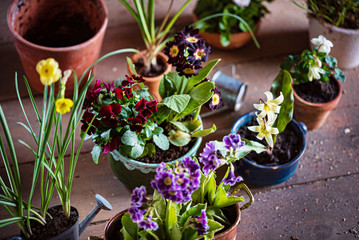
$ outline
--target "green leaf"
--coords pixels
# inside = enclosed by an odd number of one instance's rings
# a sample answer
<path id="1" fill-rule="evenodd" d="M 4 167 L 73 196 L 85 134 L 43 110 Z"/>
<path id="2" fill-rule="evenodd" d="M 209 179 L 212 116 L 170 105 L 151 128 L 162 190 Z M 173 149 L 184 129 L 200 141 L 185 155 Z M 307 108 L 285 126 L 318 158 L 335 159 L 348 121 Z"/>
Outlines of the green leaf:
<path id="1" fill-rule="evenodd" d="M 172 110 L 165 105 L 161 103 L 158 103 L 157 107 L 157 111 L 155 112 L 154 116 L 153 116 L 155 120 L 156 120 L 158 124 L 160 124 L 166 119 L 167 119 Z"/>
<path id="2" fill-rule="evenodd" d="M 276 121 L 273 127 L 277 127 L 280 134 L 285 129 L 288 123 L 292 120 L 293 114 L 293 103 L 294 99 L 293 96 L 293 92 L 291 82 L 292 84 L 292 79 L 290 74 L 289 72 L 285 70 L 281 70 L 280 72 L 274 81 L 273 81 L 271 90 L 270 90 L 273 94 L 273 98 L 275 98 L 279 96 L 281 91 L 282 92 L 284 99 L 284 100 L 281 105 L 280 113 L 279 113 Z M 274 142 L 273 146 L 275 144 L 275 140 Z"/>
<path id="3" fill-rule="evenodd" d="M 183 132 L 179 130 L 171 130 L 168 135 L 169 135 L 168 139 L 170 143 L 176 146 L 184 146 L 188 144 L 191 140 L 191 135 L 190 135 L 187 133 Z"/>
<path id="4" fill-rule="evenodd" d="M 134 240 L 139 239 L 138 236 L 139 228 L 137 224 L 133 222 L 131 218 L 129 213 L 127 212 L 122 216 L 121 221 L 123 227 L 122 227 L 121 231 L 123 235 L 126 240 Z"/>
<path id="5" fill-rule="evenodd" d="M 138 76 L 137 71 L 136 73 L 135 67 L 131 59 L 132 58 L 126 57 L 127 63 L 132 73 L 133 74 L 137 76 Z"/>
<path id="6" fill-rule="evenodd" d="M 187 133 L 191 132 L 190 131 L 186 126 L 186 125 L 181 122 L 175 121 L 171 121 L 170 123 L 174 125 L 181 131 Z"/>
<path id="7" fill-rule="evenodd" d="M 328 55 L 328 57 L 327 55 L 324 59 L 324 62 L 327 63 L 330 68 L 338 67 L 337 66 L 337 60 L 333 57 Z"/>
<path id="8" fill-rule="evenodd" d="M 168 150 L 169 148 L 169 142 L 168 138 L 162 133 L 158 135 L 154 135 L 153 138 L 154 143 L 161 149 L 164 150 Z"/>
<path id="9" fill-rule="evenodd" d="M 159 127 L 155 127 L 153 130 L 153 134 L 155 135 L 159 135 L 163 133 L 164 129 L 163 131 L 163 128 Z"/>
<path id="10" fill-rule="evenodd" d="M 215 132 L 216 130 L 216 126 L 213 124 L 211 128 L 202 130 L 199 130 L 192 134 L 192 137 L 204 137 L 210 134 Z"/>
<path id="11" fill-rule="evenodd" d="M 182 238 L 182 233 L 177 225 L 176 225 L 171 228 L 169 236 L 170 240 L 181 240 Z"/>
<path id="12" fill-rule="evenodd" d="M 206 190 L 207 194 L 210 207 L 212 205 L 213 205 L 214 200 L 216 192 L 216 182 L 214 173 L 212 173 L 209 177 L 208 181 L 205 187 L 206 187 L 207 191 Z"/>
<path id="13" fill-rule="evenodd" d="M 337 68 L 334 69 L 335 72 L 334 77 L 338 80 L 342 82 L 344 82 L 346 78 L 342 71 L 343 70 L 341 70 Z"/>
<path id="14" fill-rule="evenodd" d="M 214 207 L 221 208 L 225 207 L 244 201 L 244 200 L 243 196 L 239 197 L 230 195 L 224 190 L 223 185 L 217 188 L 217 191 L 213 205 Z"/>
<path id="15" fill-rule="evenodd" d="M 131 146 L 135 146 L 138 141 L 138 138 L 136 132 L 130 131 L 132 130 L 127 130 L 121 138 L 121 142 L 124 144 Z"/>
<path id="16" fill-rule="evenodd" d="M 207 235 L 218 232 L 219 231 L 223 228 L 225 227 L 223 225 L 219 223 L 214 220 L 210 219 L 206 220 L 208 221 L 209 228 L 206 233 L 205 235 Z"/>
<path id="17" fill-rule="evenodd" d="M 169 75 L 165 74 L 162 78 L 158 89 L 161 97 L 164 98 L 165 98 L 174 94 L 177 92 L 176 86 L 175 85 L 171 79 Z"/>
<path id="18" fill-rule="evenodd" d="M 203 68 L 199 70 L 197 75 L 193 76 L 190 78 L 184 91 L 184 93 L 188 93 L 191 92 L 195 85 L 197 84 L 206 78 L 211 71 L 221 59 L 214 59 L 207 63 Z"/>
<path id="19" fill-rule="evenodd" d="M 250 141 L 246 139 L 242 138 L 242 139 L 245 143 L 245 145 L 238 149 L 237 150 L 235 154 L 235 158 L 238 160 L 246 156 L 249 152 L 254 151 L 258 154 L 267 150 L 266 146 L 265 146 L 258 142 L 254 141 Z"/>
<path id="20" fill-rule="evenodd" d="M 166 221 L 165 227 L 166 225 L 166 231 L 169 236 L 171 230 L 175 225 L 176 227 L 177 221 L 177 217 L 175 207 L 174 207 L 172 202 L 170 201 L 168 201 L 167 204 L 166 212 L 166 216 L 165 223 Z"/>
<path id="21" fill-rule="evenodd" d="M 95 145 L 92 150 L 91 152 L 92 158 L 95 164 L 98 164 L 99 158 L 101 151 L 101 147 L 97 145 Z"/>
<path id="22" fill-rule="evenodd" d="M 165 105 L 169 108 L 178 113 L 180 113 L 185 109 L 189 102 L 191 98 L 190 95 L 186 94 L 180 94 L 178 95 L 174 95 L 164 98 L 161 103 Z"/>
<path id="23" fill-rule="evenodd" d="M 176 92 L 179 93 L 181 85 L 182 85 L 183 77 L 179 76 L 178 72 L 176 70 L 175 72 L 171 72 L 167 74 L 170 79 L 175 86 Z"/>
<path id="24" fill-rule="evenodd" d="M 186 228 L 185 228 L 183 232 L 183 238 L 181 239 L 188 240 L 195 240 L 198 234 L 198 232 L 191 227 L 190 226 Z"/>
<path id="25" fill-rule="evenodd" d="M 196 120 L 184 121 L 182 122 L 189 131 L 189 132 L 193 132 L 197 130 L 201 127 L 202 123 L 201 125 L 201 120 L 200 122 L 197 118 Z"/>
<path id="26" fill-rule="evenodd" d="M 189 218 L 192 217 L 200 216 L 203 209 L 206 209 L 206 204 L 198 204 L 192 207 L 188 210 L 182 214 L 179 220 L 179 225 L 182 226 L 186 223 Z"/>
<path id="27" fill-rule="evenodd" d="M 104 132 L 100 134 L 102 135 L 100 135 L 101 137 L 102 138 L 106 140 L 109 140 L 110 139 L 110 135 L 111 129 L 108 130 Z"/>
<path id="28" fill-rule="evenodd" d="M 131 157 L 135 159 L 142 155 L 142 154 L 144 151 L 144 146 L 143 146 L 140 144 L 136 143 L 132 148 L 131 153 Z"/>

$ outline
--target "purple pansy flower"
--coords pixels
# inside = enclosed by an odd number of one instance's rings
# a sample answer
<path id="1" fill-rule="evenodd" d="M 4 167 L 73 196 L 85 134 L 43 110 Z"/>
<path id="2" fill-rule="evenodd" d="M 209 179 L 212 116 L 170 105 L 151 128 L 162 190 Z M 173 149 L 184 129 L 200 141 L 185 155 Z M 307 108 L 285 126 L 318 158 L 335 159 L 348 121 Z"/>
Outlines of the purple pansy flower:
<path id="1" fill-rule="evenodd" d="M 233 148 L 234 151 L 235 150 L 244 146 L 245 142 L 241 140 L 241 138 L 239 134 L 229 134 L 229 135 L 224 137 L 223 140 L 223 141 L 225 144 L 226 149 Z"/>

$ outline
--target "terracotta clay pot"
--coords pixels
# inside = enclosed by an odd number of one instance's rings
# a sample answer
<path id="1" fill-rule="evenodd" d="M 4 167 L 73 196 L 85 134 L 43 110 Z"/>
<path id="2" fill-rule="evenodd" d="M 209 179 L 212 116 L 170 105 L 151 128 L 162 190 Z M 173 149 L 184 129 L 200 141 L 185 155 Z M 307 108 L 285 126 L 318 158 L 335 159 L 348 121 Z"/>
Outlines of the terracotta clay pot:
<path id="1" fill-rule="evenodd" d="M 108 20 L 107 15 L 107 8 L 103 0 L 76 0 L 78 1 L 66 0 L 49 1 L 39 0 L 14 0 L 8 10 L 7 19 L 8 25 L 13 36 L 14 42 L 27 77 L 31 86 L 38 92 L 43 92 L 43 86 L 40 81 L 40 77 L 36 70 L 36 64 L 41 60 L 49 58 L 54 58 L 59 62 L 59 66 L 62 71 L 69 69 L 73 69 L 79 78 L 83 73 L 87 67 L 97 60 L 99 56 L 104 35 Z M 72 75 L 67 84 L 66 95 L 72 94 L 74 86 Z M 84 80 L 81 84 L 85 84 Z"/>
<path id="2" fill-rule="evenodd" d="M 325 103 L 312 103 L 305 100 L 298 95 L 293 88 L 294 102 L 294 117 L 297 121 L 305 123 L 309 130 L 313 130 L 319 128 L 325 121 L 330 113 L 338 104 L 342 95 L 342 90 L 340 82 L 337 79 L 336 81 L 339 87 L 338 94 L 332 101 Z"/>
<path id="3" fill-rule="evenodd" d="M 218 33 L 201 32 L 200 35 L 210 46 L 215 48 L 217 49 L 226 50 L 230 50 L 239 48 L 244 46 L 252 40 L 252 38 L 249 32 L 245 32 L 233 33 L 231 35 L 231 40 L 229 45 L 225 47 L 221 45 L 220 38 L 220 34 Z M 254 31 L 254 35 L 257 32 L 260 26 L 260 21 L 258 21 L 256 25 L 256 30 Z M 198 19 L 196 15 L 193 15 L 194 22 L 195 21 L 199 20 Z"/>
<path id="4" fill-rule="evenodd" d="M 156 102 L 161 102 L 162 99 L 159 93 L 158 88 L 159 90 L 159 85 L 164 74 L 167 74 L 171 69 L 172 65 L 168 64 L 167 62 L 168 58 L 164 53 L 160 52 L 157 57 L 166 65 L 165 70 L 162 74 L 155 77 L 143 77 L 144 81 L 145 80 L 144 84 L 149 88 L 149 93 L 158 101 Z M 147 50 L 143 50 L 138 54 L 134 54 L 131 58 L 132 62 L 134 63 L 138 62 L 141 58 L 143 59 L 146 54 Z M 131 76 L 133 74 L 129 66 L 127 64 L 128 71 Z"/>
<path id="5" fill-rule="evenodd" d="M 228 208 L 228 209 L 232 215 L 231 215 L 234 220 L 233 225 L 223 232 L 220 233 L 215 235 L 213 239 L 216 240 L 235 240 L 236 238 L 237 232 L 237 228 L 240 222 L 241 218 L 241 213 L 240 208 L 238 204 L 226 208 Z M 124 214 L 129 210 L 127 209 L 119 213 L 109 220 L 105 227 L 105 231 L 104 240 L 112 240 L 119 239 L 118 236 L 122 234 L 121 233 L 120 231 L 122 227 L 121 219 Z"/>
<path id="6" fill-rule="evenodd" d="M 309 40 L 316 38 L 320 35 L 322 35 L 333 43 L 334 46 L 331 50 L 330 55 L 336 58 L 338 62 L 338 66 L 342 68 L 353 68 L 359 65 L 359 29 L 349 29 L 337 27 L 328 23 L 319 20 L 309 15 Z"/>

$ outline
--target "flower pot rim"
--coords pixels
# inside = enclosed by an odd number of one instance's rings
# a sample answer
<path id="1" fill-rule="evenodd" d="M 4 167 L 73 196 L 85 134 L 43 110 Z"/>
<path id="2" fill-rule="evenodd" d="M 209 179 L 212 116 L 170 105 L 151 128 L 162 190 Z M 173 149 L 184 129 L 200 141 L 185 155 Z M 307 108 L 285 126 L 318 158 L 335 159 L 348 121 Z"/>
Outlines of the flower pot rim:
<path id="1" fill-rule="evenodd" d="M 339 87 L 337 96 L 335 98 L 328 102 L 322 103 L 313 103 L 305 100 L 298 95 L 293 87 L 294 86 L 294 82 L 292 82 L 292 86 L 294 98 L 298 100 L 301 103 L 312 107 L 329 108 L 329 110 L 334 103 L 335 107 L 338 103 L 342 95 L 342 89 L 341 84 L 339 80 L 335 79 L 336 83 L 337 81 L 338 87 Z"/>
<path id="2" fill-rule="evenodd" d="M 241 220 L 241 212 L 240 208 L 239 203 L 236 203 L 235 206 L 237 214 L 237 216 L 235 222 L 227 229 L 223 232 L 217 235 L 216 233 L 215 237 L 221 237 L 225 235 L 226 235 L 227 232 L 232 231 L 237 228 Z M 108 237 L 109 237 L 108 234 L 109 227 L 111 226 L 113 222 L 122 216 L 127 212 L 128 212 L 129 208 L 125 209 L 118 213 L 107 222 L 104 229 L 104 240 L 109 240 Z"/>
<path id="3" fill-rule="evenodd" d="M 358 29 L 354 29 L 338 27 L 330 23 L 326 22 L 321 19 L 319 19 L 309 14 L 308 13 L 308 18 L 314 20 L 318 21 L 321 25 L 333 31 L 338 32 L 345 34 L 355 35 L 359 35 L 359 27 Z"/>
<path id="4" fill-rule="evenodd" d="M 86 48 L 90 44 L 100 37 L 100 36 L 106 29 L 108 22 L 108 10 L 104 0 L 97 0 L 103 8 L 104 12 L 104 19 L 102 24 L 100 28 L 96 33 L 96 34 L 89 39 L 84 42 L 72 46 L 62 47 L 49 47 L 36 44 L 29 41 L 25 39 L 13 29 L 11 22 L 12 22 L 11 16 L 12 16 L 11 12 L 14 7 L 15 7 L 17 0 L 13 0 L 8 9 L 7 14 L 7 21 L 8 27 L 12 33 L 13 37 L 17 39 L 24 44 L 28 45 L 32 47 L 37 48 L 44 51 L 55 52 L 60 52 L 77 50 L 80 48 Z"/>
<path id="5" fill-rule="evenodd" d="M 289 162 L 282 165 L 276 166 L 267 166 L 259 164 L 245 157 L 241 158 L 243 160 L 254 167 L 267 170 L 277 170 L 282 168 L 286 168 L 294 164 L 301 158 L 305 151 L 306 144 L 306 140 L 305 135 L 307 131 L 305 124 L 301 122 L 297 122 L 296 120 L 292 119 L 290 123 L 288 123 L 294 125 L 294 127 L 298 128 L 301 133 L 301 135 L 303 142 L 302 147 L 299 154 L 295 157 Z M 252 115 L 254 116 L 256 111 L 252 111 L 243 115 L 238 119 L 236 121 L 231 130 L 231 133 L 237 133 L 240 127 L 240 124 L 245 120 L 242 120 L 249 117 Z"/>
<path id="6" fill-rule="evenodd" d="M 168 57 L 162 52 L 159 52 L 157 56 L 161 57 L 164 61 L 167 66 L 164 72 L 156 76 L 152 77 L 147 77 L 143 76 L 144 79 L 149 82 L 154 82 L 158 81 L 158 77 L 165 74 L 169 73 L 172 67 L 172 65 L 168 63 L 167 62 Z M 133 63 L 134 65 L 134 61 L 133 57 L 136 56 L 140 56 L 140 58 L 148 51 L 146 50 L 141 50 L 140 53 L 134 53 L 131 58 L 131 60 Z M 131 70 L 127 63 L 128 72 L 132 74 Z M 161 78 L 160 81 L 162 78 L 161 76 Z"/>

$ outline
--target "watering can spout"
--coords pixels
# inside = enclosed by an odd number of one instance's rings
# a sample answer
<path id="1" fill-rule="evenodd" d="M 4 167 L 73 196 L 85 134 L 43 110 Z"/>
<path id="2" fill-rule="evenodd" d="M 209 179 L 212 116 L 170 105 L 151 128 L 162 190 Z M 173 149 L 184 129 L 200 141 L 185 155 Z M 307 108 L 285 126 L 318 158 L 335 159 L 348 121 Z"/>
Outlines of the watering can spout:
<path id="1" fill-rule="evenodd" d="M 112 210 L 112 206 L 105 198 L 98 194 L 96 194 L 95 197 L 97 206 L 82 220 L 79 226 L 79 235 L 81 235 L 88 226 L 99 212 L 100 212 L 101 209 L 106 210 Z"/>

